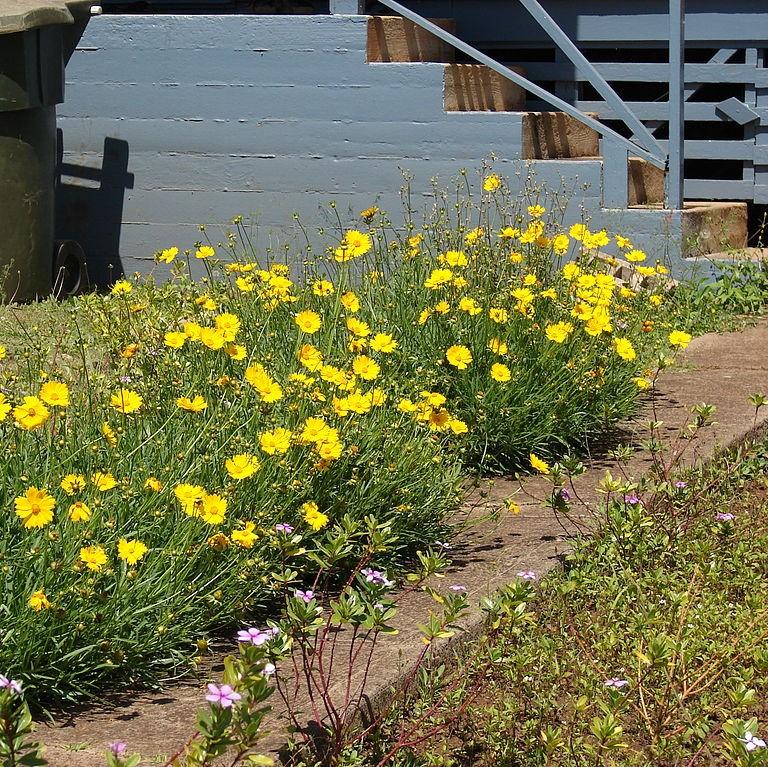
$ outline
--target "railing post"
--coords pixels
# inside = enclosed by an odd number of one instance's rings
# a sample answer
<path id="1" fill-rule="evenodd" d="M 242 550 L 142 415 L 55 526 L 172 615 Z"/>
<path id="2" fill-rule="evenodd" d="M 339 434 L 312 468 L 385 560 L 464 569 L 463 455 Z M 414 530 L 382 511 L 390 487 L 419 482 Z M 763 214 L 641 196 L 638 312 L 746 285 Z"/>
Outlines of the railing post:
<path id="1" fill-rule="evenodd" d="M 605 136 L 601 142 L 601 148 L 603 159 L 603 207 L 615 209 L 628 207 L 628 173 L 629 153 L 624 145 Z"/>
<path id="2" fill-rule="evenodd" d="M 365 14 L 365 0 L 330 0 L 330 15 L 358 15 Z"/>
<path id="3" fill-rule="evenodd" d="M 669 94 L 668 98 L 669 140 L 669 164 L 666 185 L 666 208 L 678 210 L 683 208 L 684 194 L 684 108 L 685 99 L 684 88 L 685 34 L 685 0 L 669 0 Z"/>

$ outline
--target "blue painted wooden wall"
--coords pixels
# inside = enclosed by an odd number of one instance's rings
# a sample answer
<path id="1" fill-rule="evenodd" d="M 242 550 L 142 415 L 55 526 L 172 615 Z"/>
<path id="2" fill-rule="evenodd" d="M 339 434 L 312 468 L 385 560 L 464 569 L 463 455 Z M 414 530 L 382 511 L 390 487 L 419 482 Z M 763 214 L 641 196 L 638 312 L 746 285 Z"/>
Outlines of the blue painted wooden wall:
<path id="1" fill-rule="evenodd" d="M 532 174 L 549 188 L 574 190 L 567 218 L 592 217 L 595 227 L 606 223 L 631 231 L 640 244 L 659 256 L 666 247 L 679 251 L 679 230 L 674 217 L 662 219 L 652 211 L 602 212 L 602 163 L 598 160 L 521 162 L 521 117 L 519 113 L 446 113 L 443 109 L 443 64 L 366 64 L 366 20 L 362 17 L 107 15 L 92 20 L 67 70 L 66 100 L 58 112 L 64 151 L 58 227 L 60 236 L 72 236 L 84 243 L 94 279 L 104 281 L 118 272 L 147 271 L 155 250 L 172 245 L 190 245 L 198 236 L 196 224 L 218 225 L 238 214 L 255 214 L 260 222 L 262 244 L 291 241 L 292 212 L 296 210 L 311 229 L 327 220 L 327 204 L 334 199 L 341 211 L 357 211 L 373 203 L 389 209 L 400 208 L 401 167 L 414 173 L 415 202 L 421 207 L 430 203 L 430 179 L 436 176 L 446 183 L 462 168 L 474 169 L 493 152 L 498 170 L 514 178 Z"/>

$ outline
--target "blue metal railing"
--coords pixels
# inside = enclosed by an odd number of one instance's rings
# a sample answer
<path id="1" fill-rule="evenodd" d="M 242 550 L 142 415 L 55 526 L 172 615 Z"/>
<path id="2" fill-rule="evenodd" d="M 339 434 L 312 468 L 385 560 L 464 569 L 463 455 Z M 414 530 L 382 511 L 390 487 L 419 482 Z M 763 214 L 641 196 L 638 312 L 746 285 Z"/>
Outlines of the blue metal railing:
<path id="1" fill-rule="evenodd" d="M 630 153 L 668 172 L 665 200 L 666 207 L 681 208 L 683 197 L 683 120 L 684 86 L 683 77 L 684 23 L 684 0 L 670 0 L 670 40 L 669 115 L 670 127 L 669 152 L 628 106 L 537 0 L 518 0 L 600 95 L 618 118 L 622 120 L 632 133 L 632 138 L 627 138 L 579 109 L 433 23 L 395 0 L 378 0 L 384 5 L 449 44 L 462 53 L 496 72 L 545 102 L 598 132 L 604 139 L 604 157 L 607 166 L 605 174 L 616 173 L 619 179 L 607 201 L 618 206 L 626 205 L 627 162 Z"/>

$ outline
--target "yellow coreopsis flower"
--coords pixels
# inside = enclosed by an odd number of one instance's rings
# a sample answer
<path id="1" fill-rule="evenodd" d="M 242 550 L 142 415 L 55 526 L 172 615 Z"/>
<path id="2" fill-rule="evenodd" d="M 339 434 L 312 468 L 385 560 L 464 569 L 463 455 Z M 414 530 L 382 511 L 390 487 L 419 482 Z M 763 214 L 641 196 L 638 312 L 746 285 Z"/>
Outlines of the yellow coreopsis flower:
<path id="1" fill-rule="evenodd" d="M 14 418 L 18 426 L 25 430 L 30 431 L 37 429 L 46 423 L 50 416 L 50 412 L 43 402 L 37 396 L 25 396 L 21 404 L 15 407 L 13 411 Z"/>
<path id="2" fill-rule="evenodd" d="M 314 295 L 321 297 L 326 297 L 332 295 L 334 292 L 334 287 L 333 283 L 325 279 L 319 279 L 312 283 L 312 291 Z"/>
<path id="3" fill-rule="evenodd" d="M 464 239 L 466 244 L 473 245 L 477 243 L 485 234 L 485 230 L 481 227 L 477 227 L 468 231 L 465 235 Z"/>
<path id="4" fill-rule="evenodd" d="M 209 311 L 213 311 L 217 309 L 217 302 L 211 297 L 206 294 L 204 294 L 195 299 L 196 305 L 201 306 L 204 310 Z"/>
<path id="5" fill-rule="evenodd" d="M 262 365 L 255 365 L 247 368 L 245 372 L 245 380 L 256 389 L 263 401 L 267 403 L 273 403 L 279 401 L 283 395 L 282 388 L 271 378 Z"/>
<path id="6" fill-rule="evenodd" d="M 89 521 L 91 517 L 91 510 L 84 502 L 76 501 L 75 503 L 71 504 L 68 510 L 68 515 L 71 520 L 76 523 Z"/>
<path id="7" fill-rule="evenodd" d="M 183 347 L 188 337 L 186 333 L 172 331 L 166 333 L 164 336 L 164 344 L 170 348 L 175 349 L 179 349 Z"/>
<path id="8" fill-rule="evenodd" d="M 55 499 L 43 488 L 29 487 L 24 495 L 16 497 L 14 502 L 16 515 L 22 520 L 25 528 L 32 529 L 47 526 L 53 519 L 53 511 L 56 505 Z"/>
<path id="9" fill-rule="evenodd" d="M 454 278 L 454 274 L 450 269 L 440 268 L 432 269 L 431 275 L 424 281 L 424 287 L 431 289 L 436 289 L 451 282 Z"/>
<path id="10" fill-rule="evenodd" d="M 144 489 L 154 492 L 161 492 L 163 488 L 163 484 L 160 480 L 155 477 L 150 476 L 144 483 Z"/>
<path id="11" fill-rule="evenodd" d="M 106 492 L 116 487 L 118 483 L 117 481 L 111 472 L 105 472 L 97 471 L 92 475 L 91 480 L 98 491 L 102 492 Z"/>
<path id="12" fill-rule="evenodd" d="M 330 439 L 331 429 L 323 418 L 315 417 L 308 417 L 305 421 L 301 432 L 299 436 L 299 441 L 303 444 L 311 444 L 321 442 Z"/>
<path id="13" fill-rule="evenodd" d="M 258 537 L 255 533 L 255 524 L 249 521 L 245 523 L 244 528 L 237 530 L 233 530 L 230 535 L 232 542 L 244 548 L 249 549 L 253 547 Z"/>
<path id="14" fill-rule="evenodd" d="M 60 482 L 60 486 L 68 496 L 72 496 L 84 490 L 87 484 L 87 481 L 85 476 L 81 474 L 74 474 L 72 473 L 65 476 Z"/>
<path id="15" fill-rule="evenodd" d="M 692 339 L 691 335 L 683 331 L 676 330 L 669 333 L 668 340 L 671 345 L 684 349 L 689 345 Z"/>
<path id="16" fill-rule="evenodd" d="M 383 333 L 377 333 L 371 340 L 370 345 L 371 349 L 382 354 L 388 354 L 394 352 L 398 345 L 398 344 L 391 335 Z"/>
<path id="17" fill-rule="evenodd" d="M 612 342 L 612 345 L 618 356 L 627 361 L 631 361 L 635 359 L 637 355 L 631 341 L 625 338 L 615 337 Z"/>
<path id="18" fill-rule="evenodd" d="M 532 468 L 536 471 L 542 474 L 550 474 L 551 469 L 548 463 L 531 452 L 529 456 L 530 463 Z"/>
<path id="19" fill-rule="evenodd" d="M 310 501 L 302 504 L 301 509 L 305 521 L 313 530 L 318 531 L 327 525 L 329 521 L 329 517 L 323 513 L 319 511 L 318 505 L 314 502 Z"/>
<path id="20" fill-rule="evenodd" d="M 48 381 L 41 387 L 39 395 L 40 399 L 48 405 L 52 406 L 65 408 L 69 406 L 70 398 L 69 390 L 66 384 L 55 381 Z"/>
<path id="21" fill-rule="evenodd" d="M 637 249 L 632 249 L 624 255 L 627 261 L 639 263 L 645 261 L 647 257 L 645 253 L 641 250 Z"/>
<path id="22" fill-rule="evenodd" d="M 492 338 L 488 344 L 488 349 L 495 354 L 499 355 L 503 355 L 507 354 L 508 350 L 508 346 L 503 340 L 496 338 Z"/>
<path id="23" fill-rule="evenodd" d="M 570 245 L 570 239 L 566 234 L 563 233 L 556 235 L 552 241 L 552 247 L 555 254 L 562 255 L 566 253 Z"/>
<path id="24" fill-rule="evenodd" d="M 589 234 L 587 227 L 583 223 L 579 223 L 571 226 L 569 232 L 570 237 L 578 241 L 583 240 L 585 234 Z"/>
<path id="25" fill-rule="evenodd" d="M 448 427 L 454 435 L 459 435 L 463 434 L 468 433 L 469 430 L 467 424 L 462 420 L 454 418 L 451 418 L 448 423 Z"/>
<path id="26" fill-rule="evenodd" d="M 322 322 L 319 314 L 310 310 L 305 310 L 297 313 L 294 319 L 296 324 L 303 333 L 310 334 L 314 334 L 320 329 Z"/>
<path id="27" fill-rule="evenodd" d="M 461 311 L 467 312 L 470 316 L 475 316 L 482 312 L 482 307 L 478 304 L 476 300 L 470 297 L 463 297 L 459 302 L 458 308 Z"/>
<path id="28" fill-rule="evenodd" d="M 571 281 L 577 278 L 581 274 L 581 270 L 579 266 L 574 262 L 568 262 L 563 266 L 562 271 L 563 276 L 566 280 Z"/>
<path id="29" fill-rule="evenodd" d="M 560 322 L 548 325 L 545 330 L 546 337 L 550 340 L 556 343 L 562 343 L 566 341 L 569 336 L 573 331 L 573 326 L 570 322 Z"/>
<path id="30" fill-rule="evenodd" d="M 214 323 L 216 328 L 221 331 L 226 342 L 230 342 L 234 341 L 241 327 L 241 321 L 237 316 L 231 313 L 225 312 L 215 317 Z"/>
<path id="31" fill-rule="evenodd" d="M 338 247 L 333 251 L 335 260 L 341 263 L 345 262 L 357 257 L 364 255 L 370 251 L 372 247 L 372 239 L 368 234 L 355 230 L 348 230 L 342 238 Z"/>
<path id="32" fill-rule="evenodd" d="M 226 499 L 219 495 L 205 493 L 202 500 L 202 508 L 199 514 L 205 522 L 212 525 L 224 523 L 228 504 Z"/>
<path id="33" fill-rule="evenodd" d="M 236 286 L 240 291 L 244 293 L 248 293 L 252 292 L 256 289 L 256 285 L 251 275 L 237 277 L 235 281 Z"/>
<path id="34" fill-rule="evenodd" d="M 79 557 L 80 561 L 90 570 L 96 572 L 101 570 L 108 560 L 104 548 L 98 545 L 80 548 Z"/>
<path id="35" fill-rule="evenodd" d="M 316 444 L 315 449 L 320 458 L 326 461 L 331 461 L 339 458 L 343 451 L 343 443 L 339 440 L 327 440 Z"/>
<path id="36" fill-rule="evenodd" d="M 148 551 L 148 547 L 142 542 L 136 539 L 131 539 L 121 538 L 118 543 L 118 558 L 124 561 L 129 565 L 133 566 L 145 556 Z"/>
<path id="37" fill-rule="evenodd" d="M 539 220 L 533 220 L 528 226 L 520 235 L 520 242 L 524 244 L 538 243 L 538 242 L 543 235 L 545 224 Z"/>
<path id="38" fill-rule="evenodd" d="M 442 260 L 451 267 L 462 267 L 467 266 L 468 260 L 464 251 L 456 251 L 450 250 L 445 253 Z"/>
<path id="39" fill-rule="evenodd" d="M 503 228 L 502 228 L 498 235 L 500 239 L 505 240 L 510 240 L 520 236 L 521 233 L 519 228 L 508 226 Z"/>
<path id="40" fill-rule="evenodd" d="M 272 430 L 262 433 L 259 438 L 259 444 L 262 451 L 270 455 L 286 453 L 290 447 L 291 441 L 293 435 L 291 431 L 283 427 L 279 427 Z"/>
<path id="41" fill-rule="evenodd" d="M 224 350 L 230 358 L 236 361 L 242 361 L 247 355 L 247 351 L 245 346 L 233 343 L 225 343 Z"/>
<path id="42" fill-rule="evenodd" d="M 4 421 L 8 415 L 12 408 L 5 395 L 0 391 L 0 422 Z"/>
<path id="43" fill-rule="evenodd" d="M 493 380 L 501 383 L 505 383 L 511 381 L 511 372 L 508 366 L 500 363 L 495 363 L 491 366 L 490 375 Z"/>
<path id="44" fill-rule="evenodd" d="M 202 486 L 185 483 L 181 483 L 174 488 L 174 493 L 182 508 L 185 513 L 190 516 L 199 516 L 202 507 L 203 499 L 206 493 Z"/>
<path id="45" fill-rule="evenodd" d="M 353 360 L 352 368 L 355 374 L 368 381 L 375 380 L 378 376 L 380 372 L 380 366 L 370 357 L 366 355 L 360 355 Z"/>
<path id="46" fill-rule="evenodd" d="M 528 206 L 527 211 L 529 215 L 533 218 L 539 218 L 545 214 L 546 210 L 542 205 L 536 204 L 537 205 Z"/>
<path id="47" fill-rule="evenodd" d="M 351 291 L 348 291 L 341 295 L 341 303 L 346 310 L 351 313 L 357 313 L 360 309 L 360 304 L 359 299 L 355 293 Z"/>
<path id="48" fill-rule="evenodd" d="M 370 326 L 365 322 L 361 321 L 354 317 L 351 317 L 346 319 L 346 325 L 348 330 L 355 335 L 362 338 L 369 336 L 371 332 Z"/>
<path id="49" fill-rule="evenodd" d="M 489 316 L 492 321 L 497 323 L 502 324 L 507 322 L 509 318 L 509 314 L 507 310 L 503 308 L 495 307 L 491 307 L 489 310 Z"/>
<path id="50" fill-rule="evenodd" d="M 258 459 L 252 454 L 243 453 L 232 456 L 225 461 L 225 468 L 230 477 L 239 480 L 245 479 L 253 475 L 259 469 L 260 465 Z"/>
<path id="51" fill-rule="evenodd" d="M 496 174 L 490 174 L 484 179 L 483 183 L 483 187 L 484 191 L 490 192 L 494 192 L 500 188 L 502 183 L 500 177 Z"/>
<path id="52" fill-rule="evenodd" d="M 126 295 L 133 291 L 133 285 L 129 281 L 122 279 L 124 280 L 118 280 L 112 287 L 110 292 L 114 295 Z"/>
<path id="53" fill-rule="evenodd" d="M 460 370 L 465 370 L 471 363 L 473 359 L 471 352 L 466 346 L 460 345 L 452 345 L 446 352 L 446 358 L 449 363 L 450 364 Z"/>
<path id="54" fill-rule="evenodd" d="M 216 251 L 214 247 L 205 245 L 198 248 L 195 252 L 195 257 L 199 259 L 206 259 L 214 256 Z"/>
<path id="55" fill-rule="evenodd" d="M 108 422 L 103 422 L 101 427 L 101 431 L 104 438 L 108 445 L 113 448 L 117 445 L 117 436 L 112 428 Z"/>
<path id="56" fill-rule="evenodd" d="M 33 611 L 38 612 L 44 609 L 48 609 L 52 606 L 50 602 L 43 590 L 39 590 L 32 593 L 28 599 L 27 604 Z"/>
<path id="57" fill-rule="evenodd" d="M 176 403 L 179 408 L 188 412 L 199 413 L 207 409 L 208 405 L 205 399 L 200 395 L 196 395 L 192 398 L 186 397 L 177 398 Z"/>
<path id="58" fill-rule="evenodd" d="M 127 414 L 136 412 L 143 406 L 143 399 L 138 393 L 130 389 L 125 388 L 121 388 L 111 396 L 111 406 L 120 413 Z"/>
<path id="59" fill-rule="evenodd" d="M 222 349 L 226 342 L 226 337 L 224 332 L 217 328 L 203 327 L 200 331 L 199 338 L 200 342 L 209 349 L 215 351 Z"/>
<path id="60" fill-rule="evenodd" d="M 319 370 L 323 365 L 323 356 L 320 350 L 310 344 L 304 344 L 299 350 L 297 356 L 301 364 L 307 369 L 313 372 Z"/>
<path id="61" fill-rule="evenodd" d="M 163 249 L 158 255 L 158 260 L 164 263 L 169 264 L 173 262 L 178 255 L 179 251 L 178 247 L 174 247 Z"/>

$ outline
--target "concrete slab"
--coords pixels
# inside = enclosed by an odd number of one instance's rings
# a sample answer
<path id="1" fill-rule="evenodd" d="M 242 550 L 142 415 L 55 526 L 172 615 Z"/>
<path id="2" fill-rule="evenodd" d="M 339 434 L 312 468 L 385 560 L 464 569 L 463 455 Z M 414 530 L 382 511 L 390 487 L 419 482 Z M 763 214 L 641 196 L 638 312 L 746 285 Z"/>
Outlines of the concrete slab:
<path id="1" fill-rule="evenodd" d="M 579 499 L 572 503 L 572 524 L 568 524 L 543 505 L 552 487 L 538 476 L 519 482 L 509 479 L 485 480 L 469 493 L 464 507 L 455 519 L 461 529 L 452 545 L 453 566 L 442 585 L 461 584 L 467 588 L 471 605 L 514 579 L 517 571 L 532 570 L 540 576 L 558 565 L 569 546 L 569 537 L 577 525 L 588 529 L 602 498 L 595 488 L 607 469 L 617 474 L 619 465 L 596 450 L 585 462 L 589 470 L 573 482 Z M 688 421 L 691 408 L 702 401 L 716 406 L 716 424 L 691 445 L 685 461 L 707 460 L 722 450 L 768 428 L 768 412 L 757 418 L 748 397 L 755 392 L 768 392 L 768 319 L 740 332 L 707 335 L 694 340 L 675 366 L 660 377 L 654 418 L 664 422 L 663 433 L 672 439 Z M 207 662 L 200 679 L 170 685 L 164 692 L 127 694 L 106 699 L 103 706 L 91 707 L 40 726 L 39 734 L 47 747 L 47 755 L 54 767 L 102 767 L 104 750 L 111 741 L 127 740 L 131 751 L 140 751 L 147 760 L 174 752 L 192 733 L 195 711 L 203 704 L 203 683 L 220 671 L 221 654 Z M 400 634 L 394 639 L 382 640 L 377 647 L 367 691 L 374 703 L 400 682 L 422 646 L 418 627 L 432 603 L 426 595 L 418 591 L 402 599 L 397 624 Z M 646 435 L 642 424 L 651 416 L 647 407 L 643 415 L 623 425 L 621 441 L 637 442 Z M 273 733 L 264 747 L 280 747 L 287 726 L 275 700 L 276 709 L 269 723 Z M 650 455 L 639 450 L 623 469 L 631 476 L 640 477 L 650 466 Z M 479 610 L 473 610 L 463 626 L 469 636 L 483 625 Z M 511 495 L 523 510 L 515 517 L 504 510 L 504 500 Z M 362 670 L 357 668 L 352 677 L 353 686 L 362 684 Z M 501 509 L 498 521 L 490 521 L 486 514 L 491 509 Z M 339 694 L 343 680 L 332 685 L 332 692 Z"/>

